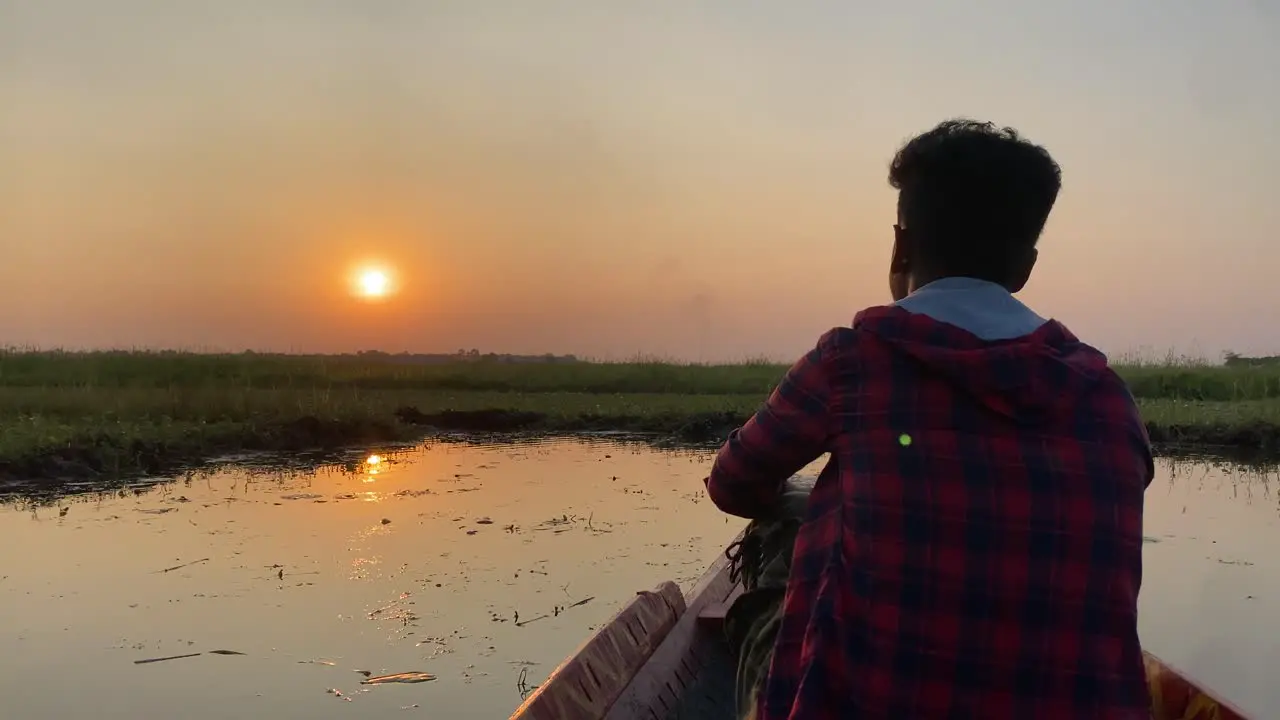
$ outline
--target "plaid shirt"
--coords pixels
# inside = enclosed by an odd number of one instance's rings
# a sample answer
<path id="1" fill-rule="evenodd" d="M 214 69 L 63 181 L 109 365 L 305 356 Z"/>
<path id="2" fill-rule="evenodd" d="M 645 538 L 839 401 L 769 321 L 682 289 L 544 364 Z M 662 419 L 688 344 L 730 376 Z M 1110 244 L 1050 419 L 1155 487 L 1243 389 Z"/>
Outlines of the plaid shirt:
<path id="1" fill-rule="evenodd" d="M 761 410 L 726 441 L 707 480 L 708 494 L 722 511 L 749 518 L 770 516 L 784 480 L 826 452 L 831 457 L 817 481 L 795 549 L 781 627 L 757 711 L 758 720 L 846 718 L 1115 718 L 1149 718 L 1150 707 L 1135 619 L 1141 572 L 1143 494 L 1154 473 L 1150 445 L 1132 397 L 1101 355 L 1053 320 L 1021 339 L 987 342 L 954 326 L 890 306 L 860 312 L 852 327 L 832 329 L 789 372 Z"/>

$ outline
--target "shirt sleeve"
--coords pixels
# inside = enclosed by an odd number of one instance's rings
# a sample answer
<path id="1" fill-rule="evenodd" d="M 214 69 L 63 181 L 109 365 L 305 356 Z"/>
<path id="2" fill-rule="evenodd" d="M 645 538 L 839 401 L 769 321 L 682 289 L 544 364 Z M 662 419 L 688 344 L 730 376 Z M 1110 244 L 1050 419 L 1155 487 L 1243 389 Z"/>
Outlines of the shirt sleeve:
<path id="1" fill-rule="evenodd" d="M 763 517 L 772 512 L 787 479 L 828 450 L 834 427 L 829 406 L 832 395 L 825 336 L 817 346 L 792 366 L 762 408 L 740 428 L 732 432 L 718 453 L 709 476 L 705 480 L 708 494 L 714 504 L 724 512 L 747 518 Z"/>

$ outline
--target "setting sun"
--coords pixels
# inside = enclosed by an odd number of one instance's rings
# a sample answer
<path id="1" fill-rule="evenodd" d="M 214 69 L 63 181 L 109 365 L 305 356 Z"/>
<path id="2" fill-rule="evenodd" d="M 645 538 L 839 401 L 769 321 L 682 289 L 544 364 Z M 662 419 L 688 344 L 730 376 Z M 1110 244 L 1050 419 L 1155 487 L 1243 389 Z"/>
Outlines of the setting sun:
<path id="1" fill-rule="evenodd" d="M 353 295 L 368 300 L 379 300 L 387 298 L 395 293 L 396 285 L 392 272 L 384 266 L 363 266 L 356 270 L 351 277 L 351 291 Z"/>
<path id="2" fill-rule="evenodd" d="M 389 287 L 389 279 L 384 271 L 376 270 L 367 270 L 360 275 L 360 288 L 363 295 L 371 297 L 380 297 L 386 295 Z"/>

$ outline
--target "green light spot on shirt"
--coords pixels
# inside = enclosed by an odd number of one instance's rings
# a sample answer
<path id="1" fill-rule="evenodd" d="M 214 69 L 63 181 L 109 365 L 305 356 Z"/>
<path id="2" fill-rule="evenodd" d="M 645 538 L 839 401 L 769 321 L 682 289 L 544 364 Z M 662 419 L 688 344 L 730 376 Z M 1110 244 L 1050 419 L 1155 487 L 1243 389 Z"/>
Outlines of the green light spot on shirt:
<path id="1" fill-rule="evenodd" d="M 911 445 L 913 440 L 909 434 L 903 433 L 898 438 L 899 444 L 903 447 L 907 447 Z"/>

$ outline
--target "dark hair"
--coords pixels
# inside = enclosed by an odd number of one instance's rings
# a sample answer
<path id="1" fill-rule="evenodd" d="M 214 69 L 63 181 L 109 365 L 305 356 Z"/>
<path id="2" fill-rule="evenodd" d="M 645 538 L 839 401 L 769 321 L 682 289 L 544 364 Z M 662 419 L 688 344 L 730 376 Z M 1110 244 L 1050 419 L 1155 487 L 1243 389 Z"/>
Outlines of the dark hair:
<path id="1" fill-rule="evenodd" d="M 906 143 L 895 155 L 889 169 L 888 183 L 899 191 L 898 209 L 902 222 L 914 238 L 917 261 L 939 276 L 964 275 L 1003 283 L 1012 271 L 1012 264 L 1027 256 L 1038 240 L 1061 187 L 1061 169 L 1044 148 L 1026 141 L 1013 129 L 967 119 L 947 120 Z"/>

